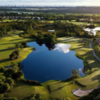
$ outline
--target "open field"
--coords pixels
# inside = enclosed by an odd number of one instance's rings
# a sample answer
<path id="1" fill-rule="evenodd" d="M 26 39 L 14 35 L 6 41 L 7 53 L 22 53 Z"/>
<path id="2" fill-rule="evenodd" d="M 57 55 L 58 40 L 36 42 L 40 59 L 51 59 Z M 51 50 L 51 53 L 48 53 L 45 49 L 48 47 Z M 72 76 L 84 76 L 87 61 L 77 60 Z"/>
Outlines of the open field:
<path id="1" fill-rule="evenodd" d="M 16 50 L 15 44 L 25 41 L 29 41 L 32 39 L 24 38 L 20 37 L 19 34 L 20 33 L 23 31 L 16 31 L 14 32 L 13 32 L 8 36 L 4 38 L 1 40 L 0 41 L 0 66 L 4 66 L 8 65 L 9 66 L 12 61 L 11 60 L 9 60 L 9 55 L 15 50 Z M 28 48 L 23 48 L 25 49 L 21 50 L 19 59 L 13 61 L 14 62 L 16 62 L 21 61 L 25 59 L 30 52 L 31 54 L 31 50 L 32 51 L 30 47 L 26 47 Z"/>

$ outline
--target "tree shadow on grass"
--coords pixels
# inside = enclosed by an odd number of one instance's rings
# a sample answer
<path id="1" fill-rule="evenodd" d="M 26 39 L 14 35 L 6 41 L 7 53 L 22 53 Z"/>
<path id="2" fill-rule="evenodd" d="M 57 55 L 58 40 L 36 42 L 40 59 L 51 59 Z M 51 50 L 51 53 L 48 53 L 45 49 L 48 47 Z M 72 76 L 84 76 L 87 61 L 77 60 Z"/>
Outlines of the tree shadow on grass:
<path id="1" fill-rule="evenodd" d="M 94 81 L 98 80 L 96 81 L 100 82 L 100 74 L 98 75 L 93 77 L 92 80 Z"/>
<path id="2" fill-rule="evenodd" d="M 13 44 L 11 43 L 2 43 L 4 44 L 0 44 L 1 45 Z"/>
<path id="3" fill-rule="evenodd" d="M 12 50 L 16 48 L 14 47 L 10 47 L 12 48 L 4 49 L 0 50 L 0 52 L 7 51 L 8 50 Z"/>
<path id="4" fill-rule="evenodd" d="M 91 62 L 88 64 L 88 67 L 91 67 L 89 69 L 95 68 L 99 68 L 100 70 L 100 65 L 99 67 L 100 63 L 94 56 L 92 51 L 90 51 L 82 55 L 83 57 L 84 55 L 86 62 L 87 60 Z"/>
<path id="5" fill-rule="evenodd" d="M 61 86 L 62 87 L 59 87 L 56 89 L 50 92 L 55 92 L 71 84 L 73 83 L 69 83 L 69 84 Z"/>
<path id="6" fill-rule="evenodd" d="M 13 40 L 9 40 L 12 41 L 21 40 L 23 39 L 15 39 Z"/>
<path id="7" fill-rule="evenodd" d="M 77 81 L 75 81 L 75 85 L 76 84 L 81 87 L 86 87 L 86 86 L 82 84 Z"/>
<path id="8" fill-rule="evenodd" d="M 2 59 L 4 60 L 0 60 L 0 63 L 3 63 L 7 61 L 12 61 L 9 59 Z"/>
<path id="9" fill-rule="evenodd" d="M 52 90 L 51 89 L 50 85 L 47 85 L 47 90 L 48 88 L 49 93 L 58 91 L 59 90 L 73 83 L 68 83 L 70 84 L 64 85 L 63 86 L 56 88 L 58 89 Z"/>

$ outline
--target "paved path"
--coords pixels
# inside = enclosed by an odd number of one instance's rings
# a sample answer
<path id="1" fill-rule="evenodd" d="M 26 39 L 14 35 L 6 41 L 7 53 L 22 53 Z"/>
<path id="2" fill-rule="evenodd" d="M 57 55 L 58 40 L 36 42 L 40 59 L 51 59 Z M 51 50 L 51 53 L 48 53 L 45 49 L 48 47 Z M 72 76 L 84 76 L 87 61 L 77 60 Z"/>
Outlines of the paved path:
<path id="1" fill-rule="evenodd" d="M 95 52 L 92 48 L 92 44 L 93 40 L 91 40 L 90 45 L 90 47 L 92 51 L 95 58 L 97 58 L 97 59 L 100 63 L 100 58 L 96 56 L 98 55 L 95 54 Z"/>
<path id="2" fill-rule="evenodd" d="M 95 87 L 95 88 L 87 90 L 85 90 L 77 89 L 72 91 L 73 94 L 78 97 L 82 97 L 89 94 L 90 93 L 95 89 L 99 88 L 100 87 Z"/>

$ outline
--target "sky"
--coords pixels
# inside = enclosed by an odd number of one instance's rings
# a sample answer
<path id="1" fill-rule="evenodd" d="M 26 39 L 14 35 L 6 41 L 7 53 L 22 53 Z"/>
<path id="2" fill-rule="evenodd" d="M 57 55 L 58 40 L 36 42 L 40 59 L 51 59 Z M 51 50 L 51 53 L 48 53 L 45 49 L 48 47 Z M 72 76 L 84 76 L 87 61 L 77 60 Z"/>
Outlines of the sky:
<path id="1" fill-rule="evenodd" d="M 48 6 L 49 5 L 53 5 L 51 6 L 58 5 L 56 6 L 60 5 L 63 6 L 61 5 L 70 6 L 100 6 L 100 0 L 0 0 L 0 5 L 44 5 Z"/>

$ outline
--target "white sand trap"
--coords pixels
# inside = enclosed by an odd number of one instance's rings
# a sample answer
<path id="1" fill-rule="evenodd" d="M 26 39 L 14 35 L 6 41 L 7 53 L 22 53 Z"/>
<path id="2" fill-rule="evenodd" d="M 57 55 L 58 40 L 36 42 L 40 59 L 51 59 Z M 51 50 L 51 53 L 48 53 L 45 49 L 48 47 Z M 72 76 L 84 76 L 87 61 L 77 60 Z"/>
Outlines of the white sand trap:
<path id="1" fill-rule="evenodd" d="M 72 91 L 73 94 L 78 97 L 82 97 L 89 94 L 90 93 L 95 89 L 99 88 L 100 87 L 96 87 L 94 88 L 89 90 L 85 90 L 77 89 Z"/>

